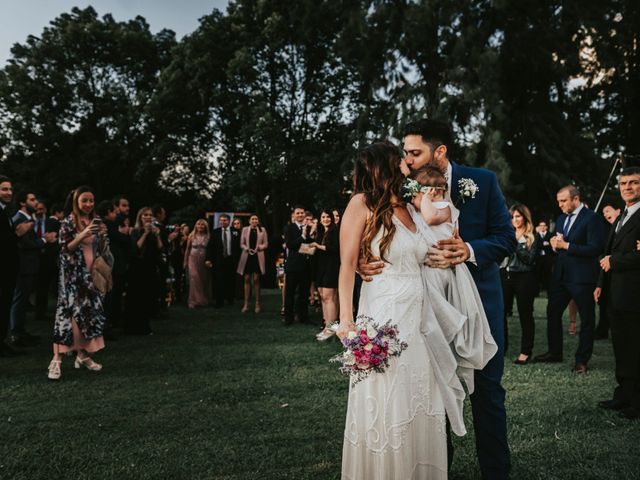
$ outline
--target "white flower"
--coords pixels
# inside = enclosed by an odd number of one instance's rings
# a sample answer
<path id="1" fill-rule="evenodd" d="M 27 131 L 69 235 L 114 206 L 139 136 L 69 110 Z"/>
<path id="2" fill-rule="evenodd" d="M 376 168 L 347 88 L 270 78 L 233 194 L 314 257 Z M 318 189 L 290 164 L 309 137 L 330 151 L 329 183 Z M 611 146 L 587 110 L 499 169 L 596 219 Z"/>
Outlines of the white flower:
<path id="1" fill-rule="evenodd" d="M 369 324 L 366 329 L 367 336 L 372 339 L 373 338 L 375 337 L 377 333 L 375 329 L 371 326 Z"/>
<path id="2" fill-rule="evenodd" d="M 368 343 L 368 344 L 364 346 L 364 350 L 368 351 L 372 350 L 373 346 L 371 343 Z"/>
<path id="3" fill-rule="evenodd" d="M 460 198 L 464 204 L 466 198 L 471 198 L 471 199 L 475 198 L 476 193 L 479 191 L 479 187 L 477 185 L 472 179 L 468 178 L 462 178 L 458 180 L 458 185 L 460 193 Z"/>
<path id="4" fill-rule="evenodd" d="M 355 339 L 357 337 L 357 333 L 354 331 L 349 331 L 348 335 L 347 336 L 348 339 L 351 340 Z"/>

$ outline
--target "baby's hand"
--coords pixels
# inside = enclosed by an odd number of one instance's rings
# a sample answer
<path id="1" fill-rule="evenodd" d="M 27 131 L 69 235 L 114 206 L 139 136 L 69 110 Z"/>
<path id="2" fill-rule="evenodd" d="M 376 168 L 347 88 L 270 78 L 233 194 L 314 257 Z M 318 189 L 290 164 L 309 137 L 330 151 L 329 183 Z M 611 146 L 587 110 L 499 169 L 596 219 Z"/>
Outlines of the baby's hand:
<path id="1" fill-rule="evenodd" d="M 419 193 L 418 193 L 413 197 L 412 202 L 413 205 L 419 212 L 421 208 L 421 204 L 424 194 L 421 192 Z"/>

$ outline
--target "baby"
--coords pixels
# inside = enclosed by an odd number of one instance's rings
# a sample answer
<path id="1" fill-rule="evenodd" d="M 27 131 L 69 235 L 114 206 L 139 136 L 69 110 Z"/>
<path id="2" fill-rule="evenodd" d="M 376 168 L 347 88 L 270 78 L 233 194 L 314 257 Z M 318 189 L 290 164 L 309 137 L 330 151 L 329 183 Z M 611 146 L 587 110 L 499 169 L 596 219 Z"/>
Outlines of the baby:
<path id="1" fill-rule="evenodd" d="M 458 213 L 447 199 L 447 181 L 443 173 L 436 167 L 427 165 L 413 172 L 411 178 L 416 181 L 424 188 L 412 198 L 412 204 L 421 214 L 426 224 L 430 226 L 431 232 L 436 236 L 436 240 L 441 240 L 451 238 L 455 232 L 455 221 Z"/>

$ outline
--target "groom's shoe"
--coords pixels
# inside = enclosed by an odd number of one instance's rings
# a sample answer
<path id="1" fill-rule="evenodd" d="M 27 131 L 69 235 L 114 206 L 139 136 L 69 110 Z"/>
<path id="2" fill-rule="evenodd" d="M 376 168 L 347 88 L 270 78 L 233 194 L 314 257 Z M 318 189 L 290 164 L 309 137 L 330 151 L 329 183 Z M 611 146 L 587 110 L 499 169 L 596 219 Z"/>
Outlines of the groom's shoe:
<path id="1" fill-rule="evenodd" d="M 572 370 L 574 373 L 579 374 L 586 374 L 587 372 L 587 364 L 585 363 L 576 362 Z"/>
<path id="2" fill-rule="evenodd" d="M 619 411 L 619 416 L 623 418 L 625 418 L 629 420 L 635 420 L 640 419 L 640 410 L 637 409 L 633 407 L 628 407 Z"/>
<path id="3" fill-rule="evenodd" d="M 598 407 L 608 410 L 614 410 L 618 411 L 629 407 L 630 405 L 620 400 L 616 399 L 612 399 L 608 400 L 598 401 Z"/>
<path id="4" fill-rule="evenodd" d="M 561 363 L 563 360 L 562 355 L 554 354 L 550 352 L 546 352 L 546 353 L 534 357 L 534 361 L 540 363 Z"/>

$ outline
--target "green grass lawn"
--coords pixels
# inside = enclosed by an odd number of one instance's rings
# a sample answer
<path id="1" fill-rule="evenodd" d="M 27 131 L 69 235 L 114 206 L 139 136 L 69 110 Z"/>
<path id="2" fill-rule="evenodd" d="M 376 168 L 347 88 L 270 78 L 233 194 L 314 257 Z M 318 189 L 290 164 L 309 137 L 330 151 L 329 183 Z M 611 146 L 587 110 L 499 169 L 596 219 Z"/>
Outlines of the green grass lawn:
<path id="1" fill-rule="evenodd" d="M 28 356 L 0 360 L 0 478 L 15 480 L 53 479 L 339 479 L 347 383 L 326 360 L 340 350 L 338 342 L 316 343 L 314 326 L 282 327 L 279 315 L 279 296 L 267 291 L 262 315 L 240 314 L 238 308 L 190 310 L 173 306 L 167 318 L 154 323 L 154 337 L 121 337 L 94 358 L 105 365 L 101 373 L 73 369 L 72 358 L 65 359 L 61 382 L 51 382 L 45 377 L 50 354 L 49 344 L 31 349 Z M 512 318 L 510 332 L 511 351 L 507 354 L 505 377 L 510 444 L 513 457 L 512 479 L 632 479 L 640 476 L 640 422 L 630 422 L 596 408 L 596 401 L 609 397 L 614 386 L 612 350 L 609 341 L 597 341 L 588 374 L 579 377 L 569 372 L 577 338 L 565 336 L 565 364 L 516 366 L 512 363 L 519 345 L 518 318 Z M 455 439 L 456 455 L 450 478 L 479 479 L 472 431 L 467 437 Z M 546 352 L 545 299 L 538 299 L 536 353 Z M 48 339 L 51 325 L 31 321 L 31 329 Z"/>

